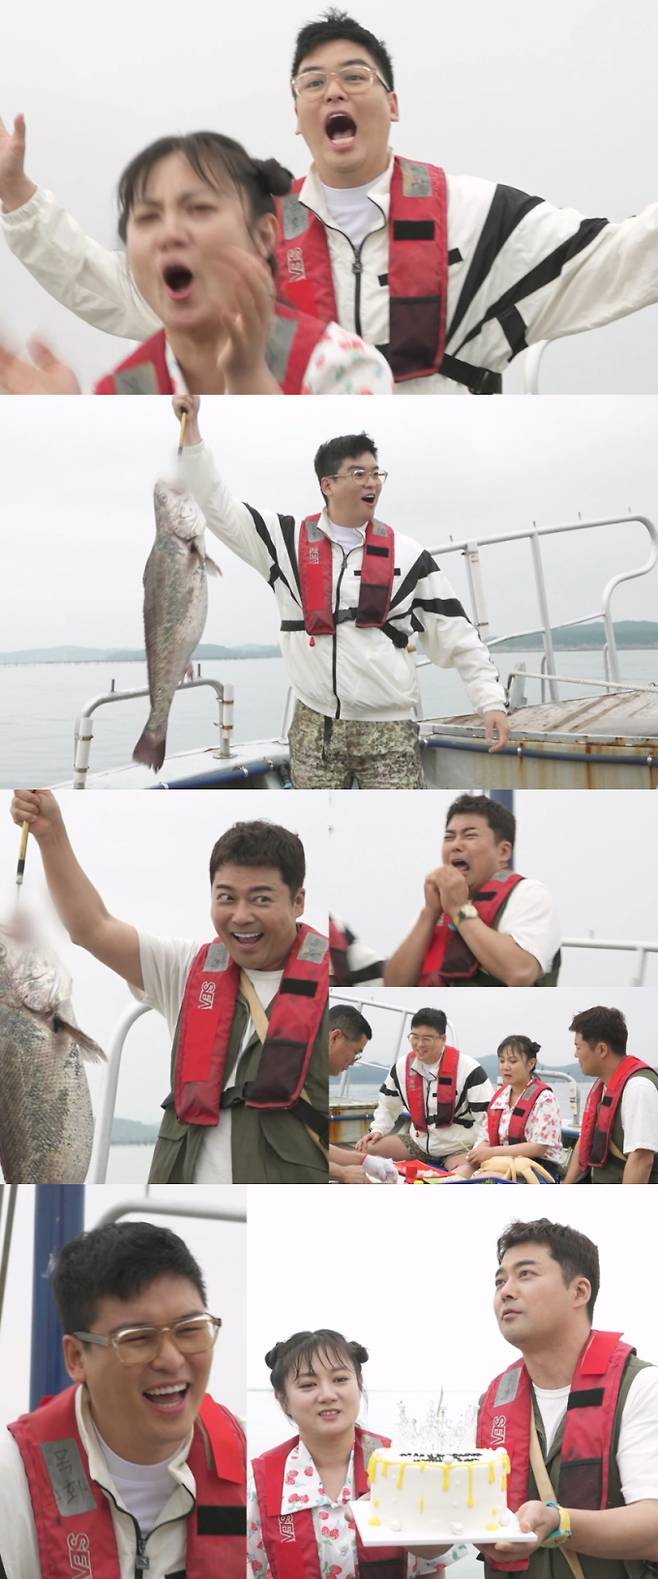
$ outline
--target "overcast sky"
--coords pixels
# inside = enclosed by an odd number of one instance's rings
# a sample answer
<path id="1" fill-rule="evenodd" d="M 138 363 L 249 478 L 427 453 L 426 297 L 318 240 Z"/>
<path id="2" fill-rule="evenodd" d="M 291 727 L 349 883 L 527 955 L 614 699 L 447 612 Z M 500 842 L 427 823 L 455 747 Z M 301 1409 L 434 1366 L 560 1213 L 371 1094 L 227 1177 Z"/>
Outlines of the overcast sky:
<path id="1" fill-rule="evenodd" d="M 587 213 L 621 219 L 655 200 L 656 107 L 654 65 L 658 49 L 658 14 L 652 0 L 632 0 L 624 8 L 602 0 L 553 0 L 548 25 L 544 9 L 508 0 L 472 0 L 457 9 L 413 0 L 402 9 L 391 0 L 358 0 L 357 17 L 385 38 L 394 58 L 402 122 L 392 130 L 396 151 L 444 165 L 446 169 L 502 181 Z M 100 38 L 83 0 L 67 0 L 64 12 L 39 0 L 37 7 L 14 7 L 4 20 L 3 117 L 24 110 L 28 125 L 28 171 L 35 180 L 53 189 L 91 235 L 108 247 L 117 246 L 114 194 L 120 171 L 139 149 L 163 134 L 206 126 L 236 136 L 261 158 L 274 154 L 299 175 L 308 167 L 307 149 L 296 136 L 288 81 L 295 32 L 322 9 L 303 0 L 218 9 L 213 0 L 190 0 L 183 12 L 172 0 L 116 0 Z M 655 392 L 658 318 L 655 310 L 549 349 L 541 382 L 545 390 Z M 0 253 L 1 328 L 18 343 L 38 330 L 74 363 L 87 385 L 121 359 L 124 344 L 87 327 L 50 301 L 7 251 Z"/>
<path id="2" fill-rule="evenodd" d="M 305 847 L 308 870 L 306 920 L 320 929 L 326 928 L 328 867 L 325 797 L 311 792 L 275 797 L 264 792 L 199 793 L 190 791 L 172 795 L 129 792 L 100 796 L 61 792 L 59 797 L 76 854 L 112 913 L 152 934 L 192 938 L 201 942 L 212 937 L 208 864 L 215 839 L 237 820 L 264 817 L 299 832 Z M 119 1017 L 134 1002 L 124 981 L 71 942 L 54 916 L 46 890 L 38 848 L 32 842 L 28 849 L 22 905 L 46 921 L 52 943 L 73 977 L 73 1001 L 80 1026 L 107 1050 L 111 1031 Z M 116 1111 L 121 1116 L 159 1123 L 160 1105 L 169 1090 L 169 1039 L 164 1018 L 153 1012 L 141 1018 L 129 1035 L 123 1060 Z M 2 873 L 1 918 L 8 914 L 14 902 L 19 831 L 8 816 L 9 792 L 0 792 L 0 869 Z M 98 1109 L 105 1078 L 103 1066 L 86 1066 L 94 1105 Z"/>
<path id="3" fill-rule="evenodd" d="M 427 546 L 575 521 L 617 518 L 619 525 L 550 538 L 542 548 L 552 622 L 599 611 L 604 585 L 613 574 L 646 564 L 650 547 L 643 527 L 626 519 L 630 511 L 658 520 L 655 450 L 658 400 L 415 401 L 403 425 L 388 402 L 276 403 L 268 408 L 258 399 L 204 400 L 200 427 L 230 488 L 255 505 L 301 516 L 319 508 L 312 456 L 328 436 L 366 428 L 378 445 L 380 464 L 391 473 L 378 508 L 382 519 Z M 0 651 L 60 645 L 142 645 L 142 573 L 154 534 L 153 483 L 174 466 L 177 430 L 169 400 L 47 400 L 36 398 L 4 402 L 0 427 L 0 471 L 3 480 L 0 531 L 0 583 L 12 593 L 4 602 Z M 206 640 L 217 643 L 276 642 L 279 623 L 275 601 L 265 581 L 208 534 L 210 550 L 223 569 L 222 579 L 210 578 Z M 483 552 L 482 569 L 492 634 L 539 623 L 528 543 Z M 655 618 L 658 607 L 658 570 L 621 586 L 612 604 L 614 617 Z M 462 557 L 457 553 L 441 556 L 443 566 L 470 609 Z M 42 675 L 44 706 L 55 676 Z M 0 672 L 0 689 L 11 685 L 11 671 Z"/>
<path id="4" fill-rule="evenodd" d="M 516 1352 L 500 1338 L 492 1310 L 496 1239 L 512 1218 L 531 1220 L 545 1214 L 584 1232 L 598 1243 L 601 1260 L 601 1292 L 596 1311 L 596 1325 L 621 1330 L 643 1358 L 658 1363 L 655 1317 L 656 1261 L 639 1249 L 653 1240 L 655 1209 L 647 1189 L 634 1191 L 632 1234 L 628 1232 L 628 1206 L 622 1192 L 567 1187 L 559 1197 L 519 1193 L 510 1198 L 506 1188 L 407 1187 L 330 1190 L 319 1203 L 308 1187 L 295 1191 L 294 1234 L 287 1246 L 273 1233 L 269 1193 L 252 1187 L 249 1193 L 248 1274 L 248 1366 L 250 1451 L 259 1452 L 293 1433 L 272 1397 L 263 1355 L 274 1343 L 300 1330 L 329 1326 L 366 1345 L 370 1356 L 364 1375 L 370 1401 L 367 1418 L 375 1431 L 394 1432 L 399 1399 L 410 1400 L 421 1416 L 445 1388 L 450 1403 L 475 1402 L 487 1381 L 513 1361 Z M 303 1281 L 294 1273 L 292 1257 L 299 1264 L 300 1246 L 315 1254 L 315 1276 Z"/>
<path id="5" fill-rule="evenodd" d="M 105 1212 L 139 1196 L 144 1205 L 130 1215 L 131 1220 L 148 1220 L 171 1229 L 183 1239 L 199 1263 L 208 1289 L 208 1309 L 222 1318 L 223 1324 L 214 1354 L 210 1385 L 213 1395 L 242 1416 L 244 1412 L 245 1382 L 245 1282 L 246 1230 L 242 1222 L 194 1218 L 195 1209 L 202 1205 L 220 1211 L 246 1209 L 245 1191 L 238 1187 L 151 1187 L 151 1199 L 189 1208 L 189 1215 L 173 1216 L 149 1215 L 147 1202 L 139 1190 L 129 1192 L 117 1186 L 90 1187 L 85 1190 L 84 1228 L 93 1228 Z M 34 1186 L 19 1187 L 2 1321 L 2 1342 L 0 1346 L 0 1428 L 29 1407 Z M 0 1227 L 4 1225 L 0 1211 Z"/>
<path id="6" fill-rule="evenodd" d="M 658 877 L 658 795 L 614 790 L 590 795 L 576 791 L 523 792 L 515 795 L 517 826 L 516 870 L 544 882 L 553 894 L 565 938 L 586 937 L 658 940 L 655 896 Z M 330 909 L 376 950 L 389 954 L 410 930 L 422 906 L 424 876 L 441 862 L 441 846 L 445 815 L 454 796 L 442 790 L 423 795 L 410 791 L 386 796 L 374 791 L 351 795 L 335 793 L 331 796 L 332 847 Z M 570 987 L 581 983 L 597 990 L 630 983 L 632 956 L 569 950 L 565 955 L 561 983 Z M 654 955 L 646 979 L 658 987 L 658 956 Z"/>

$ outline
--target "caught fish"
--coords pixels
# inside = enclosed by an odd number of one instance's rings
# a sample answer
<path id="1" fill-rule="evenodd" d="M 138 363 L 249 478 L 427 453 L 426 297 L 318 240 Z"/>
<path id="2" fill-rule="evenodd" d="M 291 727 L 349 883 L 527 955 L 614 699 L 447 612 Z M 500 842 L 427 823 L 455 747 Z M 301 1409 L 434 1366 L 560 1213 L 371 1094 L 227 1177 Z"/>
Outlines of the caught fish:
<path id="1" fill-rule="evenodd" d="M 133 760 L 159 770 L 164 760 L 168 719 L 175 690 L 183 680 L 190 659 L 202 635 L 207 615 L 207 573 L 220 574 L 217 566 L 204 553 L 204 519 L 190 495 L 163 481 L 158 481 L 154 490 L 156 538 L 144 570 L 144 621 L 151 711 L 144 730 L 133 752 Z"/>
<path id="2" fill-rule="evenodd" d="M 0 927 L 0 1168 L 7 1183 L 82 1183 L 86 1178 L 92 1150 L 93 1116 L 83 1061 L 104 1059 L 102 1049 L 76 1026 L 71 1004 L 71 979 L 49 949 L 16 924 Z"/>

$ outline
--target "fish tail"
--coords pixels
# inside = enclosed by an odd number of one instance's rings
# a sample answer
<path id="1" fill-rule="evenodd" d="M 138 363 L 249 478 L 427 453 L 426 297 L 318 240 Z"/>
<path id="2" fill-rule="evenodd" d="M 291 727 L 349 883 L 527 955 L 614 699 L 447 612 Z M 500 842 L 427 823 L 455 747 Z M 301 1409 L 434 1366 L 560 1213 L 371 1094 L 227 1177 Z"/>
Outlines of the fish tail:
<path id="1" fill-rule="evenodd" d="M 101 1047 L 75 1024 L 55 1016 L 54 1027 L 57 1033 L 63 1033 L 69 1036 L 76 1044 L 82 1056 L 85 1061 L 94 1062 L 106 1061 L 106 1056 Z"/>
<path id="2" fill-rule="evenodd" d="M 156 734 L 147 727 L 144 730 L 134 749 L 132 756 L 134 761 L 150 767 L 157 772 L 162 766 L 165 756 L 166 736 Z"/>

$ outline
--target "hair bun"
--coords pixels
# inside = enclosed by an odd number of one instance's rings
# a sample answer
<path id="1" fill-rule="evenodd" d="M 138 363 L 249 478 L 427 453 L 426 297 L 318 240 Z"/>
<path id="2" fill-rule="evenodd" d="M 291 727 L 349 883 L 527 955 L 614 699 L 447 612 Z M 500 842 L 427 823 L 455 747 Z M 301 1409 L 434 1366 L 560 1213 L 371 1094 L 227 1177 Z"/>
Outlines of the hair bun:
<path id="1" fill-rule="evenodd" d="M 293 181 L 293 174 L 273 158 L 266 160 L 254 159 L 253 164 L 258 177 L 262 183 L 265 190 L 272 196 L 278 196 L 288 194 Z"/>
<path id="2" fill-rule="evenodd" d="M 541 1044 L 530 1040 L 529 1045 L 529 1050 L 532 1055 L 537 1055 L 541 1049 Z"/>
<path id="3" fill-rule="evenodd" d="M 265 1362 L 269 1370 L 272 1371 L 277 1361 L 280 1356 L 284 1346 L 281 1342 L 277 1342 L 265 1355 Z"/>
<path id="4" fill-rule="evenodd" d="M 369 1358 L 369 1354 L 366 1348 L 362 1345 L 355 1341 L 351 1341 L 349 1347 L 353 1357 L 359 1365 L 365 1364 Z"/>

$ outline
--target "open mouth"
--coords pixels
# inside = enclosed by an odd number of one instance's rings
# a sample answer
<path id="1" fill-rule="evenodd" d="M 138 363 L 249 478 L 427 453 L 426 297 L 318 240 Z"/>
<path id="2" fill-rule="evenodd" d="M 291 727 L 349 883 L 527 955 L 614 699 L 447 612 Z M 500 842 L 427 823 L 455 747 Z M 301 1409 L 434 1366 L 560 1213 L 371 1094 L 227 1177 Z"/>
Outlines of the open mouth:
<path id="1" fill-rule="evenodd" d="M 320 1411 L 320 1418 L 324 1420 L 332 1421 L 339 1417 L 340 1412 L 338 1409 L 328 1409 Z"/>
<path id="2" fill-rule="evenodd" d="M 144 1391 L 143 1395 L 149 1405 L 161 1413 L 169 1415 L 181 1413 L 185 1406 L 190 1385 L 189 1383 L 179 1383 L 177 1384 L 166 1384 Z"/>
<path id="3" fill-rule="evenodd" d="M 333 111 L 327 118 L 325 124 L 325 133 L 334 148 L 349 148 L 353 145 L 357 132 L 356 123 L 348 113 L 341 111 Z"/>
<path id="4" fill-rule="evenodd" d="M 163 268 L 162 275 L 165 286 L 170 297 L 174 300 L 185 300 L 190 295 L 194 282 L 194 277 L 191 271 L 185 266 L 181 264 L 168 264 Z"/>
<path id="5" fill-rule="evenodd" d="M 470 870 L 469 864 L 465 858 L 458 856 L 452 858 L 450 863 L 452 866 L 465 873 Z"/>
<path id="6" fill-rule="evenodd" d="M 262 931 L 239 931 L 233 930 L 231 935 L 235 942 L 242 947 L 247 947 L 254 946 L 262 941 L 264 935 Z"/>
<path id="7" fill-rule="evenodd" d="M 361 496 L 362 502 L 371 510 L 375 505 L 377 496 L 375 491 L 371 490 L 363 493 Z"/>

